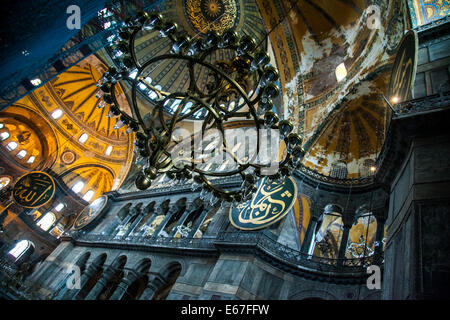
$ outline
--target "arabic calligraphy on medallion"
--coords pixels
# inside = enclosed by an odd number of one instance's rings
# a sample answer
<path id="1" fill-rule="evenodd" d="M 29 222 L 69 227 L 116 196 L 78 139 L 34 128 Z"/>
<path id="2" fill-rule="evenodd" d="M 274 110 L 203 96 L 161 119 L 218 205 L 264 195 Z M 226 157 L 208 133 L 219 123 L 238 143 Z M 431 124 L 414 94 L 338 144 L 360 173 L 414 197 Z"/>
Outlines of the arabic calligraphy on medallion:
<path id="1" fill-rule="evenodd" d="M 101 214 L 107 203 L 108 198 L 105 194 L 94 201 L 88 206 L 83 209 L 78 216 L 72 228 L 75 230 L 79 230 L 91 223 Z"/>
<path id="2" fill-rule="evenodd" d="M 412 91 L 415 80 L 415 75 L 417 66 L 418 42 L 417 34 L 411 29 L 403 38 L 399 47 L 395 61 L 393 66 L 388 95 L 390 99 L 395 97 L 398 102 L 403 102 L 412 99 Z"/>
<path id="3" fill-rule="evenodd" d="M 24 175 L 18 179 L 14 186 L 13 191 L 13 198 L 16 203 L 21 206 L 27 208 L 37 208 L 42 206 L 49 202 L 52 198 L 54 194 L 55 190 L 55 184 L 51 176 L 47 173 L 38 171 L 34 171 Z"/>
<path id="4" fill-rule="evenodd" d="M 230 208 L 230 222 L 237 228 L 243 230 L 256 230 L 265 228 L 285 217 L 296 201 L 297 195 L 297 189 L 295 181 L 290 176 L 283 183 L 269 182 L 267 178 L 262 179 L 257 186 L 257 191 L 251 200 L 243 203 L 234 208 Z"/>

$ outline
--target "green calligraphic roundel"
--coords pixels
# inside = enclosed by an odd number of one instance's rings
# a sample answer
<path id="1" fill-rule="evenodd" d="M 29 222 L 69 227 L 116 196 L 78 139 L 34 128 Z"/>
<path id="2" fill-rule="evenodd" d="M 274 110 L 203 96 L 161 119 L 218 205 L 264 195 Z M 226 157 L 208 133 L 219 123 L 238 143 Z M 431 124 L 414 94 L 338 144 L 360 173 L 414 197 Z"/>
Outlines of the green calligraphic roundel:
<path id="1" fill-rule="evenodd" d="M 295 181 L 290 177 L 282 183 L 271 182 L 266 178 L 260 180 L 257 185 L 257 190 L 252 199 L 237 206 L 230 209 L 230 221 L 234 227 L 243 230 L 257 230 L 265 228 L 285 217 L 296 201 L 297 195 L 297 187 Z"/>
<path id="2" fill-rule="evenodd" d="M 94 221 L 103 211 L 108 201 L 108 196 L 104 195 L 94 200 L 90 205 L 85 207 L 80 213 L 77 218 L 72 227 L 75 230 L 79 230 L 83 228 Z"/>
<path id="3" fill-rule="evenodd" d="M 16 182 L 13 189 L 13 200 L 19 205 L 26 208 L 38 208 L 48 203 L 52 199 L 55 192 L 55 185 L 54 181 L 50 175 L 44 172 L 35 171 L 26 174 L 19 178 Z"/>

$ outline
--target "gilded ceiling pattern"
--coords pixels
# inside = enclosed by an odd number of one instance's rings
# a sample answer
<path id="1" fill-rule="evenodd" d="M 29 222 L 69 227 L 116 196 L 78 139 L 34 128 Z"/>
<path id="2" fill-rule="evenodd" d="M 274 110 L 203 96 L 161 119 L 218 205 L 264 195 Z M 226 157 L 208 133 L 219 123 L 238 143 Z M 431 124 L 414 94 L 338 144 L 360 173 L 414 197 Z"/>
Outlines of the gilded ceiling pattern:
<path id="1" fill-rule="evenodd" d="M 266 46 L 265 42 L 260 43 L 265 37 L 266 33 L 264 22 L 254 1 L 230 0 L 175 0 L 165 2 L 164 15 L 168 20 L 175 21 L 181 30 L 185 32 L 193 39 L 200 37 L 212 28 L 220 33 L 230 27 L 239 32 L 243 32 L 255 38 L 257 43 Z M 169 60 L 156 64 L 147 70 L 146 80 L 154 86 L 161 86 L 162 91 L 179 92 L 187 91 L 189 75 L 186 61 Z M 160 37 L 158 31 L 147 31 L 137 35 L 135 43 L 136 53 L 139 62 L 143 63 L 153 57 L 170 52 L 172 43 L 166 38 Z M 233 50 L 216 50 L 204 60 L 208 62 L 214 62 L 218 60 L 231 60 L 234 56 Z M 209 73 L 205 67 L 195 67 L 195 74 L 196 81 L 199 87 L 204 87 L 209 79 Z M 214 19 L 214 10 L 223 10 L 218 19 Z M 147 101 L 152 101 L 151 92 L 148 92 Z M 145 105 L 140 105 L 139 108 L 145 108 Z"/>
<path id="2" fill-rule="evenodd" d="M 2 112 L 6 117 L 9 113 L 22 114 L 29 120 L 23 120 L 25 124 L 15 124 L 11 122 L 11 133 L 18 137 L 23 136 L 32 142 L 36 155 L 35 164 L 41 163 L 43 158 L 47 160 L 46 165 L 38 168 L 43 169 L 49 168 L 61 177 L 70 189 L 77 182 L 81 180 L 85 185 L 79 192 L 80 197 L 90 190 L 95 192 L 91 199 L 94 200 L 104 192 L 118 189 L 128 173 L 133 157 L 133 148 L 134 136 L 126 133 L 125 128 L 113 129 L 117 119 L 107 117 L 109 106 L 98 108 L 100 100 L 97 94 L 98 89 L 96 83 L 106 68 L 95 56 L 91 56 L 74 66 L 51 81 L 33 92 Z M 119 86 L 118 92 L 123 110 L 130 111 L 124 95 Z M 35 132 L 26 128 L 35 128 Z"/>
<path id="3" fill-rule="evenodd" d="M 356 147 L 377 139 L 373 137 L 374 132 L 371 128 L 377 124 L 367 124 L 373 121 L 381 123 L 381 131 L 384 130 L 384 120 L 367 118 L 364 110 L 359 111 L 356 105 L 349 112 L 344 99 L 368 74 L 375 75 L 380 69 L 393 63 L 397 47 L 407 25 L 407 9 L 402 0 L 389 1 L 339 0 L 322 1 L 318 0 L 285 0 L 281 1 L 257 0 L 260 10 L 269 29 L 275 28 L 270 37 L 280 73 L 283 91 L 284 117 L 288 118 L 296 124 L 298 132 L 304 136 L 304 144 L 308 152 L 304 165 L 323 175 L 330 175 L 335 162 L 353 163 L 348 170 L 348 178 L 358 177 L 359 163 L 370 158 L 375 158 L 382 141 L 377 144 L 371 143 L 365 147 Z M 383 100 L 373 98 L 369 110 L 375 114 L 385 114 L 381 110 L 387 107 Z M 342 81 L 338 81 L 335 72 L 339 64 L 344 64 L 347 73 Z M 330 133 L 334 126 L 341 137 L 327 143 L 322 142 Z M 374 13 L 373 8 L 378 9 L 380 25 L 376 28 L 372 27 Z M 380 92 L 386 92 L 385 87 L 378 87 Z M 388 81 L 383 80 L 381 84 L 387 86 Z M 384 77 L 389 79 L 390 75 L 385 73 Z M 340 125 L 344 125 L 344 129 L 339 131 Z M 360 160 L 359 155 L 365 155 Z M 322 130 L 329 130 L 325 134 Z M 276 26 L 281 19 L 281 24 Z"/>
<path id="4" fill-rule="evenodd" d="M 429 23 L 435 20 L 443 18 L 450 14 L 450 2 L 445 0 L 408 0 L 408 2 L 412 14 L 411 14 L 414 26 L 418 26 Z"/>
<path id="5" fill-rule="evenodd" d="M 231 0 L 183 0 L 183 4 L 185 9 L 185 14 L 189 23 L 191 24 L 196 31 L 202 34 L 206 34 L 210 30 L 214 30 L 221 34 L 227 29 L 236 28 L 239 21 L 239 12 L 240 6 L 239 1 Z"/>
<path id="6" fill-rule="evenodd" d="M 390 75 L 388 71 L 394 60 L 397 48 L 405 29 L 409 28 L 407 4 L 401 0 L 266 0 L 245 1 L 231 0 L 174 0 L 164 2 L 164 15 L 173 20 L 192 37 L 200 37 L 206 25 L 215 28 L 211 22 L 217 17 L 229 17 L 222 25 L 233 24 L 236 29 L 261 40 L 271 31 L 269 36 L 274 59 L 280 72 L 280 80 L 283 93 L 283 98 L 280 117 L 293 121 L 298 133 L 304 137 L 304 146 L 307 152 L 303 166 L 322 175 L 331 175 L 336 165 L 346 167 L 346 176 L 339 175 L 340 179 L 358 178 L 366 175 L 366 167 L 375 160 L 384 140 L 386 105 L 380 94 L 386 93 Z M 160 85 L 163 91 L 186 91 L 188 83 L 187 63 L 180 61 L 165 61 L 155 66 L 146 76 L 153 86 Z M 137 58 L 141 62 L 160 54 L 170 52 L 170 41 L 158 36 L 158 32 L 149 31 L 141 34 L 136 40 Z M 199 87 L 206 85 L 208 74 L 200 67 L 195 70 Z M 211 60 L 231 58 L 231 53 L 220 49 Z M 343 79 L 337 79 L 336 68 L 344 64 L 345 74 Z M 376 93 L 357 89 L 364 80 L 363 88 L 372 88 Z M 151 108 L 151 104 L 145 103 L 140 108 Z M 356 100 L 348 104 L 348 97 Z M 355 96 L 353 90 L 359 90 Z"/>

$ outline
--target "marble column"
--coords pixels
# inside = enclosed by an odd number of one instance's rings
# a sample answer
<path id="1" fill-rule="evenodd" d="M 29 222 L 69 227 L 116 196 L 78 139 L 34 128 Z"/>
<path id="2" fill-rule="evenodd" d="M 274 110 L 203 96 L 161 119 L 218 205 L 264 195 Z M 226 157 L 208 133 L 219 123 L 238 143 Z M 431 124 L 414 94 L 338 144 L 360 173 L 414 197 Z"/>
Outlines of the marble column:
<path id="1" fill-rule="evenodd" d="M 60 293 L 58 297 L 57 296 L 57 300 L 65 300 L 67 299 L 78 300 L 77 297 L 78 294 L 92 277 L 99 271 L 101 267 L 99 265 L 95 264 L 91 264 L 87 269 L 82 275 L 80 279 L 80 287 L 78 288 L 71 289 L 67 289 L 65 293 Z"/>
<path id="2" fill-rule="evenodd" d="M 185 211 L 182 216 L 178 221 L 177 225 L 172 229 L 169 235 L 169 237 L 174 237 L 176 234 L 179 226 L 182 226 L 189 216 L 191 214 L 195 211 L 195 207 L 191 206 L 189 206 Z"/>
<path id="3" fill-rule="evenodd" d="M 162 222 L 159 225 L 156 229 L 151 238 L 154 239 L 156 239 L 161 231 L 162 231 L 170 219 L 176 212 L 177 211 L 169 211 L 166 215 Z"/>
<path id="4" fill-rule="evenodd" d="M 128 236 L 133 233 L 133 232 L 135 228 L 143 218 L 144 218 L 145 214 L 141 212 L 132 223 L 127 230 L 124 235 L 124 236 Z"/>
<path id="5" fill-rule="evenodd" d="M 317 227 L 318 222 L 318 218 L 313 216 L 312 216 L 307 230 L 305 236 L 302 246 L 300 250 L 301 252 L 305 254 L 309 254 L 309 250 L 311 246 L 311 244 L 315 231 Z"/>
<path id="6" fill-rule="evenodd" d="M 99 295 L 102 291 L 108 284 L 116 275 L 118 271 L 115 269 L 110 267 L 106 270 L 105 271 L 102 276 L 95 285 L 90 291 L 88 295 L 86 296 L 85 300 L 96 300 Z"/>
<path id="7" fill-rule="evenodd" d="M 193 238 L 198 230 L 200 228 L 204 221 L 210 211 L 209 207 L 208 209 L 203 209 L 202 213 L 200 215 L 195 223 L 192 227 L 192 229 L 188 236 L 188 238 Z"/>
<path id="8" fill-rule="evenodd" d="M 157 290 L 167 283 L 167 282 L 160 278 L 161 277 L 157 277 L 148 283 L 146 288 L 139 299 L 140 300 L 150 300 L 154 297 L 153 296 Z"/>
<path id="9" fill-rule="evenodd" d="M 339 249 L 338 256 L 338 266 L 344 266 L 345 260 L 345 255 L 347 247 L 349 236 L 350 231 L 352 226 L 351 224 L 344 224 L 344 228 L 342 237 Z"/>
<path id="10" fill-rule="evenodd" d="M 118 286 L 112 295 L 109 300 L 119 300 L 123 297 L 127 290 L 130 285 L 139 278 L 140 275 L 134 272 L 129 272 L 127 276 L 123 278 L 122 279 Z"/>
<path id="11" fill-rule="evenodd" d="M 377 218 L 376 240 L 374 254 L 374 259 L 373 264 L 376 265 L 380 265 L 382 264 L 383 250 L 383 245 L 382 241 L 384 237 L 385 221 L 385 219 Z"/>

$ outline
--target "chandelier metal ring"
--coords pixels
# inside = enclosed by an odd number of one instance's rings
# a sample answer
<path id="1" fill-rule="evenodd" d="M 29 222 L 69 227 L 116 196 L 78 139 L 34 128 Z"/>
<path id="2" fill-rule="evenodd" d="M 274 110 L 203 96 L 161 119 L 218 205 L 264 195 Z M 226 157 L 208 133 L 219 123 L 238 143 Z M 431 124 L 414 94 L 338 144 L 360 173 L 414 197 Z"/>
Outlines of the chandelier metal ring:
<path id="1" fill-rule="evenodd" d="M 192 179 L 193 184 L 202 185 L 203 189 L 212 193 L 218 201 L 238 202 L 250 199 L 256 188 L 256 178 L 264 177 L 261 171 L 269 165 L 256 162 L 261 146 L 260 134 L 256 134 L 256 152 L 242 161 L 227 141 L 224 124 L 231 119 L 251 119 L 257 132 L 263 127 L 279 130 L 287 150 L 284 155 L 284 159 L 278 161 L 280 171 L 269 177 L 273 180 L 286 178 L 299 166 L 304 154 L 301 137 L 292 132 L 294 126 L 288 121 L 281 121 L 273 111 L 274 107 L 272 100 L 281 93 L 275 82 L 279 78 L 277 69 L 269 64 L 270 59 L 267 53 L 259 49 L 254 40 L 247 36 L 239 37 L 233 30 L 227 30 L 220 36 L 214 31 L 208 32 L 202 39 L 192 40 L 187 36 L 178 31 L 176 23 L 165 21 L 159 13 L 139 13 L 136 17 L 127 19 L 123 27 L 119 30 L 116 51 L 120 57 L 116 67 L 110 67 L 99 81 L 98 85 L 105 101 L 98 106 L 111 105 L 108 116 L 117 118 L 116 128 L 127 126 L 127 133 L 136 132 L 135 144 L 140 156 L 148 160 L 136 182 L 136 188 L 143 190 L 148 189 L 152 181 L 160 174 L 165 174 L 171 179 L 185 182 Z M 146 80 L 152 69 L 152 65 L 174 60 L 188 66 L 188 89 L 184 92 L 168 92 Z M 231 157 L 237 167 L 226 171 L 218 172 L 200 167 L 208 161 L 194 157 L 203 147 L 191 143 L 199 133 L 202 137 L 214 129 L 221 133 L 221 141 L 213 148 Z M 143 63 L 138 61 L 134 42 L 139 32 L 147 30 L 159 31 L 160 35 L 172 41 L 171 52 L 152 57 Z M 183 149 L 174 157 L 174 151 L 186 141 L 177 141 L 174 137 L 174 133 L 180 123 L 189 119 L 200 120 L 199 113 L 203 116 L 201 130 L 191 134 L 188 140 L 190 144 L 190 152 L 183 153 Z M 131 105 L 133 117 L 120 110 L 115 88 L 116 84 L 124 79 L 131 84 Z M 211 181 L 211 177 L 229 177 L 240 176 L 243 181 L 241 190 L 224 190 Z M 151 93 L 152 109 L 144 118 L 139 109 L 137 96 L 140 89 Z M 213 63 L 205 60 L 218 50 L 229 50 L 233 55 L 229 60 L 217 60 Z M 200 67 L 208 74 L 199 87 Z M 171 109 L 169 113 L 167 104 Z"/>

